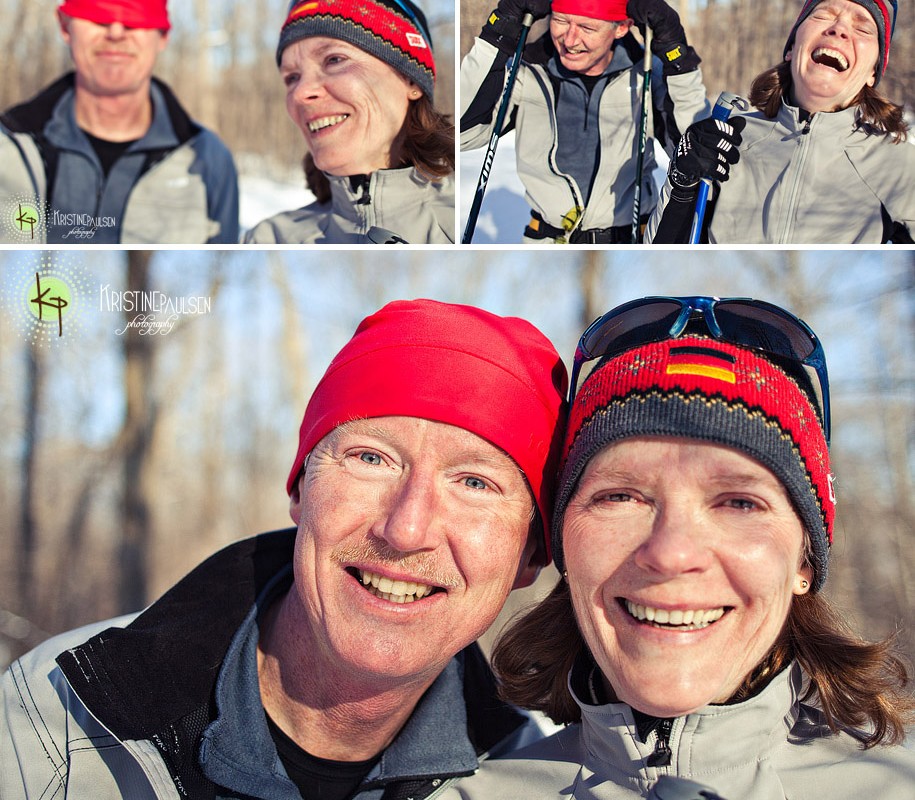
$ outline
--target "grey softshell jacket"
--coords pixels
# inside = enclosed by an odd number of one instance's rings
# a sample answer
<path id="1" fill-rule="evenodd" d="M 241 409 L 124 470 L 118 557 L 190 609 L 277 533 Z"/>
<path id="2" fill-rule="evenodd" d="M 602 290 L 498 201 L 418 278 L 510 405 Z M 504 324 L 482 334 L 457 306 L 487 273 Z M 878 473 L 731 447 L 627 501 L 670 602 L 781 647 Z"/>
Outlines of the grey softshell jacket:
<path id="1" fill-rule="evenodd" d="M 449 789 L 447 800 L 536 800 L 561 797 L 570 800 L 634 800 L 647 797 L 662 776 L 685 778 L 709 788 L 721 800 L 911 800 L 915 786 L 915 751 L 902 746 L 862 749 L 852 732 L 832 734 L 819 710 L 801 700 L 805 677 L 796 663 L 778 675 L 759 695 L 736 705 L 710 705 L 684 717 L 675 718 L 666 734 L 658 727 L 642 739 L 631 708 L 619 702 L 593 706 L 575 698 L 582 710 L 582 722 L 506 757 L 485 762 L 477 774 Z M 654 760 L 662 735 L 668 740 L 670 758 Z"/>

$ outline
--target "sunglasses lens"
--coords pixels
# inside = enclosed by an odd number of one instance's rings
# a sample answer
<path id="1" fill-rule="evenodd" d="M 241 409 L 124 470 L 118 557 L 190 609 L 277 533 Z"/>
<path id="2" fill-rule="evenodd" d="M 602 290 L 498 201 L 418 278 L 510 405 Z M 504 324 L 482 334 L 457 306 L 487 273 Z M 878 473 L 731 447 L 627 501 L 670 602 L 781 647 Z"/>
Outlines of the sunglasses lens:
<path id="1" fill-rule="evenodd" d="M 814 340 L 798 321 L 756 304 L 750 304 L 739 301 L 720 301 L 715 306 L 715 317 L 725 338 L 729 341 L 795 360 L 802 361 L 813 353 L 816 345 Z"/>
<path id="2" fill-rule="evenodd" d="M 675 301 L 660 300 L 622 310 L 605 320 L 598 320 L 585 335 L 583 345 L 588 354 L 594 357 L 601 357 L 614 354 L 635 346 L 667 338 L 672 327 L 677 320 L 683 307 L 681 303 Z"/>

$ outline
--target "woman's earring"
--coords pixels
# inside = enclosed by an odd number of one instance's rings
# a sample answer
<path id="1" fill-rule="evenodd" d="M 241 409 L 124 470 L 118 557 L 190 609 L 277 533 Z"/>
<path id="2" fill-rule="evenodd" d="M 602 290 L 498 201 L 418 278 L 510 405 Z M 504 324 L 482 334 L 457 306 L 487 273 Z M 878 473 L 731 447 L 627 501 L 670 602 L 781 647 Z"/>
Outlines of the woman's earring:
<path id="1" fill-rule="evenodd" d="M 807 590 L 808 589 L 810 584 L 809 583 L 805 578 L 801 582 L 801 588 L 805 590 Z"/>

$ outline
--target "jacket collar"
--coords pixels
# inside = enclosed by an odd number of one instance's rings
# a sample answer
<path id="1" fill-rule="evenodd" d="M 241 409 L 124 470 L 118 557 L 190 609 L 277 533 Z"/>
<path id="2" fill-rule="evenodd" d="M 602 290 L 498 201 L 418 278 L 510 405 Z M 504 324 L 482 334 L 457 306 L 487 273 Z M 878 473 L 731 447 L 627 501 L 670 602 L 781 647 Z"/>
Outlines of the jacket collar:
<path id="1" fill-rule="evenodd" d="M 701 780 L 703 776 L 712 776 L 723 769 L 763 761 L 771 750 L 784 742 L 802 712 L 798 699 L 801 694 L 803 679 L 800 667 L 794 663 L 777 675 L 763 691 L 746 701 L 729 705 L 708 705 L 688 715 L 674 719 L 670 740 L 672 773 Z M 655 750 L 657 739 L 652 734 L 642 743 L 632 708 L 624 703 L 591 704 L 582 692 L 580 679 L 570 680 L 569 687 L 582 712 L 582 734 L 589 753 L 616 769 L 627 764 L 632 779 L 643 779 L 647 760 Z M 725 764 L 722 754 L 727 754 Z"/>
<path id="2" fill-rule="evenodd" d="M 46 125 L 50 123 L 60 100 L 69 98 L 71 104 L 75 86 L 75 72 L 69 72 L 43 90 L 33 98 L 6 110 L 0 117 L 0 121 L 13 133 L 43 134 Z M 154 77 L 152 81 L 152 91 L 155 115 L 161 115 L 160 124 L 170 123 L 179 143 L 184 143 L 202 130 L 190 117 L 181 105 L 167 84 Z"/>
<path id="3" fill-rule="evenodd" d="M 815 132 L 819 135 L 847 137 L 852 130 L 857 127 L 858 110 L 855 105 L 835 112 L 818 112 L 811 114 L 802 111 L 796 106 L 791 105 L 783 98 L 778 114 L 778 122 L 793 133 L 798 134 L 806 131 Z"/>

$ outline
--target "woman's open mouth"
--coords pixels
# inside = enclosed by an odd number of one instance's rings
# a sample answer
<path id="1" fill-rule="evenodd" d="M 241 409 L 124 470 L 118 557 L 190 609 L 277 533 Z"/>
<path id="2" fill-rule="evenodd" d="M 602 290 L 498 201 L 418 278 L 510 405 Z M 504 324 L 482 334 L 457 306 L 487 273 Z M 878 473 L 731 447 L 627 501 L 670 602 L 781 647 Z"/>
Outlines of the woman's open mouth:
<path id="1" fill-rule="evenodd" d="M 847 70 L 849 66 L 847 58 L 843 54 L 836 50 L 825 47 L 818 47 L 813 52 L 811 56 L 814 63 L 831 68 L 839 72 L 843 72 Z"/>
<path id="2" fill-rule="evenodd" d="M 729 608 L 723 607 L 705 609 L 671 610 L 661 609 L 634 603 L 624 598 L 618 598 L 620 604 L 630 616 L 637 620 L 659 628 L 686 631 L 707 628 L 722 618 Z"/>

